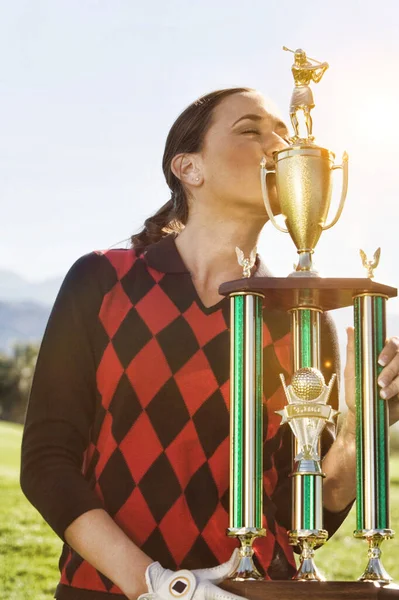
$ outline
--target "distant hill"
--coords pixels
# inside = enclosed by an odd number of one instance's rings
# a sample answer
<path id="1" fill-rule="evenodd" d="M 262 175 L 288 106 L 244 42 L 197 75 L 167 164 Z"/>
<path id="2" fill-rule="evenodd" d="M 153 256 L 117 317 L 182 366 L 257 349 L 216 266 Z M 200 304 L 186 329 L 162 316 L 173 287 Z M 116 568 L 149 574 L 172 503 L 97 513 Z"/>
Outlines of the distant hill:
<path id="1" fill-rule="evenodd" d="M 40 342 L 44 332 L 51 309 L 64 277 L 60 276 L 38 282 L 30 282 L 10 270 L 0 269 L 0 352 L 10 353 L 15 342 Z"/>
<path id="2" fill-rule="evenodd" d="M 0 269 L 0 301 L 11 302 L 29 301 L 51 306 L 53 304 L 63 279 L 62 275 L 39 282 L 30 282 L 13 272 L 8 270 Z"/>
<path id="3" fill-rule="evenodd" d="M 40 342 L 44 333 L 45 328 L 51 310 L 51 306 L 42 305 L 31 301 L 11 302 L 0 302 L 0 352 L 10 353 L 12 349 L 12 345 L 17 342 Z"/>

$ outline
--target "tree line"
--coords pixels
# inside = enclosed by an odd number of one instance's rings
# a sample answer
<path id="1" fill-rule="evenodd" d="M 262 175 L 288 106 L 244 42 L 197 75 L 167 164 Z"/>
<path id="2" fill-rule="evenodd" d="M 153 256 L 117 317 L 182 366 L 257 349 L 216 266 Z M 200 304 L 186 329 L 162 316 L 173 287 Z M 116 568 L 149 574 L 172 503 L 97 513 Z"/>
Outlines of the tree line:
<path id="1" fill-rule="evenodd" d="M 18 343 L 13 346 L 11 355 L 0 354 L 0 420 L 11 421 L 17 423 L 24 423 L 31 385 L 38 354 L 40 344 L 27 343 Z"/>

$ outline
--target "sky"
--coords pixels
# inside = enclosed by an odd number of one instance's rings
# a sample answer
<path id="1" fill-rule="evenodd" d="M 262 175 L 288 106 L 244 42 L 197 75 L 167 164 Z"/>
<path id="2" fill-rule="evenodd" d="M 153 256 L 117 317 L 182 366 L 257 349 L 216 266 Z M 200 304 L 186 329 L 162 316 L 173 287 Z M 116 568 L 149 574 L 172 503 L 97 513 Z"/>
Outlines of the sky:
<path id="1" fill-rule="evenodd" d="M 0 197 L 2 218 L 0 224 L 0 269 L 9 269 L 34 282 L 65 274 L 78 257 L 93 250 L 126 245 L 123 241 L 139 230 L 145 218 L 170 198 L 160 165 L 167 132 L 178 114 L 197 97 L 209 91 L 228 86 L 252 86 L 274 100 L 286 121 L 293 83 L 291 73 L 292 55 L 282 50 L 282 45 L 305 48 L 309 56 L 331 64 L 321 83 L 313 87 L 316 105 L 313 114 L 316 142 L 336 153 L 338 164 L 345 149 L 349 155 L 349 191 L 343 214 L 337 225 L 322 236 L 315 253 L 316 266 L 324 276 L 364 276 L 358 248 L 372 255 L 379 245 L 382 249 L 376 280 L 394 286 L 398 284 L 397 262 L 399 123 L 398 111 L 399 5 L 398 0 L 324 2 L 313 0 L 248 1 L 224 0 L 137 2 L 133 0 L 0 0 Z M 262 233 L 259 250 L 274 275 L 287 276 L 297 255 L 290 237 L 274 230 L 269 222 Z M 333 205 L 340 195 L 340 177 L 337 172 Z M 391 300 L 391 310 L 399 312 L 399 301 Z"/>

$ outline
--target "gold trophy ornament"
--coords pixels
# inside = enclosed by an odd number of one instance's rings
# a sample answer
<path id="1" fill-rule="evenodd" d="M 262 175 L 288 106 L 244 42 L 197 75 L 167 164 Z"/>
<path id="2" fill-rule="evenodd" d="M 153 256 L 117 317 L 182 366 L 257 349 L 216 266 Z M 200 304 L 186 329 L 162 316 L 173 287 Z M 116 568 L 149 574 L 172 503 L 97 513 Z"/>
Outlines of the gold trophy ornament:
<path id="1" fill-rule="evenodd" d="M 256 258 L 256 253 L 257 249 L 255 247 L 251 252 L 249 258 L 245 258 L 244 252 L 240 248 L 236 247 L 235 249 L 237 258 L 239 265 L 243 267 L 243 277 L 248 278 L 251 276 L 251 270 L 255 264 Z"/>
<path id="2" fill-rule="evenodd" d="M 378 248 L 374 254 L 372 260 L 368 260 L 367 256 L 364 251 L 360 248 L 360 255 L 362 259 L 362 263 L 365 268 L 367 271 L 367 276 L 370 280 L 374 278 L 374 271 L 377 267 L 379 263 L 380 258 L 381 248 Z"/>
<path id="3" fill-rule="evenodd" d="M 315 107 L 312 90 L 309 85 L 311 81 L 318 84 L 329 66 L 327 62 L 322 63 L 314 59 L 308 58 L 304 50 L 300 49 L 294 51 L 284 46 L 283 49 L 294 54 L 294 63 L 291 70 L 294 78 L 295 86 L 291 97 L 290 108 L 290 115 L 291 121 L 295 134 L 291 139 L 292 143 L 300 141 L 309 143 L 314 140 L 312 133 L 313 126 L 310 111 Z M 297 117 L 297 110 L 302 110 L 304 114 L 308 137 L 301 139 L 299 135 L 299 123 Z"/>
<path id="4" fill-rule="evenodd" d="M 325 385 L 324 378 L 321 372 L 314 368 L 302 368 L 295 373 L 292 379 L 291 385 L 287 386 L 284 375 L 280 376 L 288 403 L 283 410 L 275 412 L 282 417 L 281 425 L 288 422 L 298 442 L 299 452 L 295 457 L 295 461 L 320 461 L 318 449 L 318 441 L 326 422 L 334 423 L 333 417 L 338 413 L 327 404 L 336 377 L 334 373 L 328 385 Z M 315 472 L 319 472 L 318 466 Z"/>

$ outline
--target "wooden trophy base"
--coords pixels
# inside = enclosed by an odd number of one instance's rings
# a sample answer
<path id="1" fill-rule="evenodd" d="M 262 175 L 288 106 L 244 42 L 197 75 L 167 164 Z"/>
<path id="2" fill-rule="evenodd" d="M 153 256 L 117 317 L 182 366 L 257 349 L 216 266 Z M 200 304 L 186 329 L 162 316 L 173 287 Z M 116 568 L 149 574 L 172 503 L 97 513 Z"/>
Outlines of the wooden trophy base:
<path id="1" fill-rule="evenodd" d="M 250 277 L 223 283 L 219 288 L 219 293 L 226 296 L 234 293 L 247 292 L 258 292 L 265 296 L 263 303 L 266 308 L 272 308 L 282 310 L 289 310 L 299 307 L 316 307 L 324 311 L 333 310 L 353 305 L 353 298 L 360 294 L 379 294 L 389 298 L 397 296 L 397 289 L 386 285 L 375 282 L 367 278 L 344 278 L 298 277 Z"/>
<path id="2" fill-rule="evenodd" d="M 369 582 L 345 582 L 291 581 L 233 581 L 225 580 L 219 587 L 249 600 L 310 600 L 332 600 L 353 599 L 358 600 L 399 599 L 399 586 L 393 584 L 382 586 Z"/>

